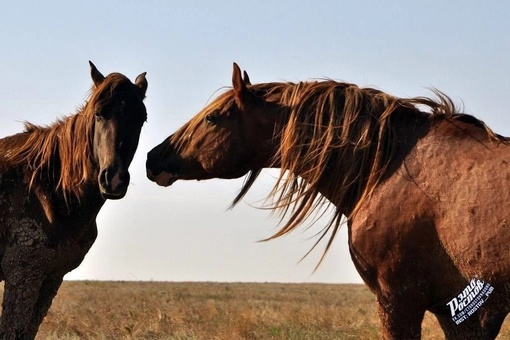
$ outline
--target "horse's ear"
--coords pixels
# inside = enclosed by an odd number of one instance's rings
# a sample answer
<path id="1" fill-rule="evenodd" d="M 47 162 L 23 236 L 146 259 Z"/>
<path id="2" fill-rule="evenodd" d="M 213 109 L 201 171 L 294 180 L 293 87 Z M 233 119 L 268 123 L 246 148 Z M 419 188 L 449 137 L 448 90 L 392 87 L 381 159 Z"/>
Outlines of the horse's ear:
<path id="1" fill-rule="evenodd" d="M 248 74 L 246 71 L 243 71 L 243 75 L 244 83 L 247 85 L 252 85 Z"/>
<path id="2" fill-rule="evenodd" d="M 144 72 L 137 76 L 137 77 L 135 80 L 135 85 L 136 85 L 140 88 L 142 96 L 143 97 L 145 97 L 145 95 L 148 85 L 148 83 L 145 76 L 147 72 Z"/>
<path id="3" fill-rule="evenodd" d="M 243 80 L 239 66 L 234 62 L 233 65 L 233 71 L 232 80 L 234 91 L 235 98 L 239 105 L 240 104 L 246 100 L 248 95 L 249 95 L 249 91 L 244 80 Z"/>
<path id="4" fill-rule="evenodd" d="M 102 75 L 91 61 L 89 61 L 89 62 L 91 69 L 91 76 L 95 86 L 97 87 L 98 86 L 104 81 L 105 77 Z"/>

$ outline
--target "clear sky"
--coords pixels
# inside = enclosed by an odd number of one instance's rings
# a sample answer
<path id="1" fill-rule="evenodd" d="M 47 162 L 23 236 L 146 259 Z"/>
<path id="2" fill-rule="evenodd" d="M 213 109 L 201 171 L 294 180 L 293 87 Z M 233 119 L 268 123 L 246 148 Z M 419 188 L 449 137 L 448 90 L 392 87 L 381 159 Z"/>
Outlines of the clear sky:
<path id="1" fill-rule="evenodd" d="M 145 70 L 149 84 L 146 101 L 149 118 L 142 131 L 139 148 L 130 169 L 132 182 L 124 200 L 107 202 L 98 217 L 98 239 L 80 267 L 68 275 L 66 279 L 204 281 L 354 282 L 361 282 L 349 257 L 345 226 L 323 265 L 312 275 L 320 250 L 298 263 L 314 242 L 313 235 L 320 230 L 320 225 L 296 231 L 280 239 L 262 243 L 256 242 L 276 232 L 278 218 L 258 208 L 273 184 L 273 172 L 267 171 L 244 200 L 234 210 L 227 210 L 243 180 L 213 180 L 198 182 L 179 182 L 168 188 L 161 188 L 146 179 L 144 165 L 147 152 L 204 107 L 219 88 L 231 85 L 232 61 L 249 72 L 252 82 L 295 81 L 325 77 L 378 88 L 398 96 L 431 95 L 429 87 L 436 87 L 464 105 L 465 111 L 482 119 L 500 134 L 510 135 L 510 2 L 506 1 L 280 1 L 149 1 L 53 1 L 3 2 L 0 14 L 0 69 L 0 137 L 20 132 L 24 120 L 39 124 L 50 124 L 60 117 L 71 114 L 82 104 L 91 85 L 88 60 L 92 60 L 103 74 L 118 71 L 133 79 Z"/>

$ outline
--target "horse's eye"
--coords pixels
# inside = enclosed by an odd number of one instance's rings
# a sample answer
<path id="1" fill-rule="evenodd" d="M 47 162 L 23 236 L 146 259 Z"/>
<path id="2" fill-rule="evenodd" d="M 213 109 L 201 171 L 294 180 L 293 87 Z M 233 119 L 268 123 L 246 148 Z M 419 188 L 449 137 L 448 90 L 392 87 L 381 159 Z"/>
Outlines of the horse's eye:
<path id="1" fill-rule="evenodd" d="M 216 123 L 217 117 L 215 114 L 208 114 L 207 116 L 206 114 L 205 121 L 206 123 L 211 125 Z"/>

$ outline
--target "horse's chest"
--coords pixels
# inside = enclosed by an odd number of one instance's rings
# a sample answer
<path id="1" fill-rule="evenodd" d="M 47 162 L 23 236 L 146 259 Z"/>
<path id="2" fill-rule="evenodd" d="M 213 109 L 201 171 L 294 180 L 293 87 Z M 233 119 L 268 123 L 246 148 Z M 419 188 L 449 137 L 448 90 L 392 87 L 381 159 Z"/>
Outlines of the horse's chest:
<path id="1" fill-rule="evenodd" d="M 6 253 L 8 258 L 28 259 L 35 259 L 38 263 L 38 265 L 50 272 L 61 273 L 62 275 L 75 268 L 80 264 L 96 238 L 97 230 L 94 222 L 86 224 L 74 224 L 70 225 L 52 224 L 43 224 L 40 220 L 25 216 L 23 217 L 12 217 L 7 220 L 8 232 L 2 243 L 2 253 Z"/>
<path id="2" fill-rule="evenodd" d="M 71 243 L 64 243 L 55 248 L 55 256 L 53 266 L 55 271 L 60 271 L 64 274 L 76 268 L 83 260 L 86 254 L 92 245 L 93 241 L 89 243 L 85 244 L 73 242 Z"/>
<path id="3" fill-rule="evenodd" d="M 97 233 L 96 225 L 93 221 L 87 224 L 82 223 L 60 226 L 47 234 L 45 246 L 53 249 L 55 253 L 53 267 L 54 265 L 54 270 L 59 271 L 67 272 L 76 268 L 82 261 L 84 257 L 96 239 Z"/>
<path id="4" fill-rule="evenodd" d="M 31 259 L 51 271 L 68 271 L 77 267 L 94 242 L 97 235 L 94 212 L 89 212 L 84 209 L 76 209 L 79 213 L 71 213 L 65 208 L 60 211 L 54 209 L 53 203 L 47 195 L 36 195 L 33 191 L 29 191 L 23 177 L 18 174 L 0 175 L 0 256 L 5 260 L 9 257 L 15 259 Z M 48 211 L 55 211 L 55 213 L 48 214 Z M 49 210 L 44 208 L 49 206 Z"/>

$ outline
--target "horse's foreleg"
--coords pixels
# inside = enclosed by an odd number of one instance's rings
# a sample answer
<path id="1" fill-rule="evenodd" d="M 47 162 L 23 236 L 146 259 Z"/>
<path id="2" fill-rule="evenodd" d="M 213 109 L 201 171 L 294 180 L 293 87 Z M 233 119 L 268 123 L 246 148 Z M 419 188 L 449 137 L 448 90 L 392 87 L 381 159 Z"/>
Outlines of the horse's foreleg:
<path id="1" fill-rule="evenodd" d="M 383 339 L 421 339 L 421 324 L 426 310 L 421 306 L 417 306 L 414 302 L 412 298 L 407 299 L 389 300 L 385 298 L 378 297 L 378 312 L 381 323 Z"/>
<path id="2" fill-rule="evenodd" d="M 0 324 L 0 339 L 34 339 L 27 334 L 27 327 L 30 323 L 30 319 L 40 286 L 40 281 L 28 280 L 21 282 L 17 280 L 5 280 L 4 295 L 2 307 L 2 314 Z"/>
<path id="3" fill-rule="evenodd" d="M 28 332 L 35 306 L 39 298 L 39 293 L 43 282 L 47 275 L 45 261 L 52 257 L 52 252 L 42 247 L 32 246 L 15 246 L 6 250 L 1 262 L 2 269 L 5 279 L 4 294 L 2 308 L 2 315 L 0 321 L 0 339 L 32 339 L 36 335 Z"/>
<path id="4" fill-rule="evenodd" d="M 478 320 L 474 319 L 469 319 L 463 322 L 458 325 L 454 322 L 452 320 L 450 316 L 440 315 L 435 315 L 445 335 L 445 339 L 452 340 L 474 339 L 478 339 L 482 340 L 487 338 L 483 336 L 482 329 Z"/>
<path id="5" fill-rule="evenodd" d="M 6 265 L 5 256 L 2 262 L 4 270 L 8 266 L 10 267 L 6 272 L 3 301 L 2 306 L 2 313 L 0 321 L 0 339 L 33 339 L 27 332 L 27 328 L 37 300 L 42 281 L 43 275 L 38 269 L 32 270 L 26 266 L 27 264 L 20 260 L 20 267 L 16 269 L 13 265 Z"/>
<path id="6" fill-rule="evenodd" d="M 64 277 L 58 277 L 54 278 L 48 278 L 44 280 L 41 286 L 36 304 L 35 304 L 29 326 L 27 332 L 30 338 L 35 338 L 39 327 L 47 313 L 52 303 L 53 299 L 56 295 L 58 290 L 62 283 Z"/>
<path id="7" fill-rule="evenodd" d="M 490 314 L 487 310 L 483 311 L 481 316 L 480 320 L 484 336 L 484 338 L 489 339 L 495 339 L 498 334 L 499 333 L 503 323 L 507 314 L 506 313 L 498 314 Z"/>

